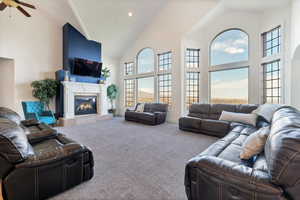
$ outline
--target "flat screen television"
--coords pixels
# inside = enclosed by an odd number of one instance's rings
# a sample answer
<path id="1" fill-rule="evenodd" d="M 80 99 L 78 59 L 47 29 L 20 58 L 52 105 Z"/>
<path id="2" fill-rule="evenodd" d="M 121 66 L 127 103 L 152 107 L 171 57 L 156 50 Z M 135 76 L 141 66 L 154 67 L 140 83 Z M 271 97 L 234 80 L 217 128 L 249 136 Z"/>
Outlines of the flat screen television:
<path id="1" fill-rule="evenodd" d="M 97 62 L 84 59 L 76 58 L 74 60 L 74 65 L 73 74 L 76 75 L 86 76 L 90 76 L 94 77 L 99 78 L 101 77 L 102 63 Z"/>

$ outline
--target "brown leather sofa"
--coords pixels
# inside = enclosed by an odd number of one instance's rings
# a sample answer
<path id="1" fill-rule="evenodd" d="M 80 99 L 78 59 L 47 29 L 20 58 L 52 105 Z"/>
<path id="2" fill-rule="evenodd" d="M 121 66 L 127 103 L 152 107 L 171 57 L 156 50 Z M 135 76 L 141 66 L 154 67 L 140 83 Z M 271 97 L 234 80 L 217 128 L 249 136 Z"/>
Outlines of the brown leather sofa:
<path id="1" fill-rule="evenodd" d="M 185 179 L 185 183 L 186 193 L 189 200 L 215 200 L 219 199 L 260 200 L 300 200 L 300 194 L 300 112 L 294 108 L 286 106 L 276 111 L 271 122 L 260 119 L 257 127 L 238 123 L 230 123 L 226 136 L 220 139 L 203 152 L 189 161 L 186 166 Z M 271 130 L 265 146 L 264 152 L 252 159 L 248 160 L 241 160 L 239 156 L 244 142 L 250 134 L 251 134 L 263 126 L 270 126 Z"/>
<path id="2" fill-rule="evenodd" d="M 125 115 L 125 120 L 137 122 L 149 125 L 158 125 L 164 123 L 166 120 L 168 108 L 168 104 L 154 103 L 146 103 L 144 106 L 144 112 L 136 112 L 136 110 L 139 104 L 136 105 L 135 109 L 132 110 L 128 109 L 126 110 Z"/>
<path id="3" fill-rule="evenodd" d="M 22 121 L 18 114 L 7 108 L 0 107 L 0 177 L 2 181 L 2 191 L 5 200 L 35 200 L 46 199 L 92 178 L 94 165 L 92 152 L 86 147 L 58 133 L 53 129 L 46 125 L 33 120 L 26 121 Z"/>
<path id="4" fill-rule="evenodd" d="M 179 127 L 181 130 L 188 131 L 210 135 L 220 137 L 224 137 L 228 132 L 230 128 L 230 122 L 224 121 L 220 121 L 219 119 L 222 112 L 223 111 L 242 113 L 250 113 L 254 110 L 257 109 L 258 105 L 247 104 L 245 105 L 218 104 L 217 104 L 191 104 L 188 115 L 179 119 Z"/>

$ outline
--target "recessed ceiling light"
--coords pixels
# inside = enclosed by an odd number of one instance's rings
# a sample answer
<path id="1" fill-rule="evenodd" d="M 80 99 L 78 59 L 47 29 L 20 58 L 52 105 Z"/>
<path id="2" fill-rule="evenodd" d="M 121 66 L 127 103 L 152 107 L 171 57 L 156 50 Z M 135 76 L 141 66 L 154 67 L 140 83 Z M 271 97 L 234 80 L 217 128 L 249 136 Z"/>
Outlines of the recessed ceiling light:
<path id="1" fill-rule="evenodd" d="M 128 12 L 128 16 L 131 17 L 133 16 L 133 13 L 132 12 Z"/>

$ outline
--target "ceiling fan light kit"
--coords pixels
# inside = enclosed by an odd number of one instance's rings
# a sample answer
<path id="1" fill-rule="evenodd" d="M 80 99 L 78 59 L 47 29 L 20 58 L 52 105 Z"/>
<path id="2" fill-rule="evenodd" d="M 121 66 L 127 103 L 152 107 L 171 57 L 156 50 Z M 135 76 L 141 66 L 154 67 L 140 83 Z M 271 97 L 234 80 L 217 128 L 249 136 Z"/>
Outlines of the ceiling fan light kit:
<path id="1" fill-rule="evenodd" d="M 31 15 L 21 6 L 24 6 L 28 8 L 35 9 L 36 9 L 36 7 L 30 4 L 17 0 L 2 0 L 2 1 L 0 0 L 1 4 L 0 2 L 0 11 L 2 11 L 6 9 L 8 7 L 12 7 L 16 8 L 23 14 L 27 17 L 31 17 Z"/>

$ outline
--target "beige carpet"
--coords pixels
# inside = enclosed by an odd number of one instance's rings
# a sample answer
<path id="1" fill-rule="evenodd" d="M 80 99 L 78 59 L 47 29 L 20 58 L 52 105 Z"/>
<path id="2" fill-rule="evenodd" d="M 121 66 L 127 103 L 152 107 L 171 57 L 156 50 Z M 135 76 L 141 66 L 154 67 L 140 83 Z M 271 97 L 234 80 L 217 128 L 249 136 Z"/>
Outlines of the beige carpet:
<path id="1" fill-rule="evenodd" d="M 186 200 L 184 185 L 184 175 L 185 163 L 191 158 L 205 149 L 217 139 L 215 138 L 203 135 L 180 131 L 177 124 L 165 124 L 157 126 L 148 126 L 130 122 L 126 122 L 121 118 L 111 120 L 101 121 L 97 123 L 65 128 L 58 128 L 59 131 L 64 133 L 70 137 L 88 146 L 93 150 L 95 162 L 95 175 L 93 179 L 59 195 L 51 199 L 54 200 Z"/>

